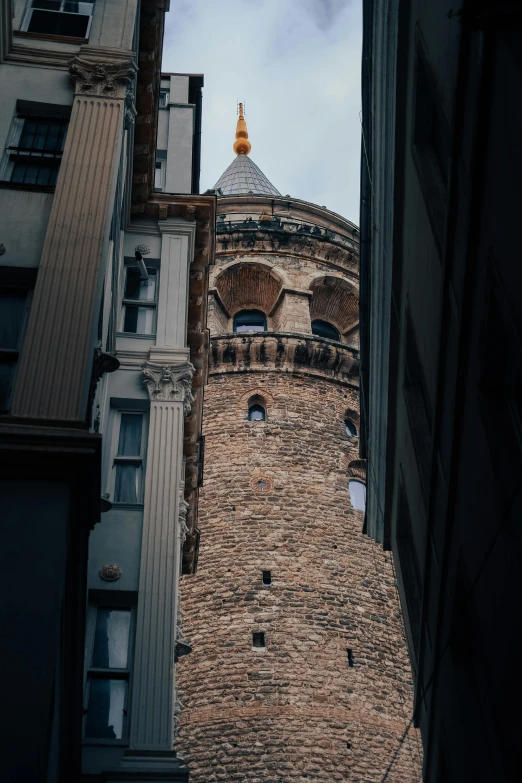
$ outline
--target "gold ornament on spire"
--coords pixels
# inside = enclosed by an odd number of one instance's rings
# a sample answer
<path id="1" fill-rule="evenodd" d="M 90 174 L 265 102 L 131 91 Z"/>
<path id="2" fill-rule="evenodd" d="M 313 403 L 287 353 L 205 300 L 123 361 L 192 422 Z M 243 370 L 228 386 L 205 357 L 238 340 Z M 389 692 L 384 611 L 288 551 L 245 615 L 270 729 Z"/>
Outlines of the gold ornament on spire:
<path id="1" fill-rule="evenodd" d="M 239 102 L 239 113 L 236 130 L 236 140 L 233 146 L 233 150 L 238 156 L 243 154 L 248 155 L 251 149 L 251 145 L 248 139 L 248 133 L 243 111 L 243 104 Z"/>

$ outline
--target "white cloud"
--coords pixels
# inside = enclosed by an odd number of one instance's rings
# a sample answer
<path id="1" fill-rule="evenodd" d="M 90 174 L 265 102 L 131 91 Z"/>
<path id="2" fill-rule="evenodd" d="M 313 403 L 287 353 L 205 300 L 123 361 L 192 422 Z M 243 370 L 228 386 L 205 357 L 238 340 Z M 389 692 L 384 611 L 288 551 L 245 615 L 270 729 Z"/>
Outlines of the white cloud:
<path id="1" fill-rule="evenodd" d="M 211 188 L 232 160 L 237 101 L 244 101 L 252 150 L 251 157 L 281 193 L 322 205 L 357 223 L 359 216 L 361 0 L 171 0 L 171 11 L 167 15 L 163 64 L 163 71 L 204 73 L 201 189 Z"/>

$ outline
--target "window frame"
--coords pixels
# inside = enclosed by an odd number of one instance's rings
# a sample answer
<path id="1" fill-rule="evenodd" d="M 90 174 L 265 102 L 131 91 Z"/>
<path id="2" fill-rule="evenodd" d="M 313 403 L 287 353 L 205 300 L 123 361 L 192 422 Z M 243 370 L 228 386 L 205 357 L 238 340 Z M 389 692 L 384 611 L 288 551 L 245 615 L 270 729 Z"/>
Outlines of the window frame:
<path id="1" fill-rule="evenodd" d="M 37 270 L 30 270 L 7 267 L 0 267 L 0 291 L 11 290 L 26 291 L 26 296 L 24 309 L 17 347 L 13 349 L 0 346 L 0 359 L 14 358 L 13 365 L 13 369 L 8 390 L 5 401 L 5 407 L 0 407 L 0 412 L 5 413 L 9 411 L 15 384 L 20 357 L 26 334 L 32 300 L 33 296 Z"/>
<path id="2" fill-rule="evenodd" d="M 123 507 L 142 508 L 144 504 L 144 497 L 148 428 L 148 411 L 138 407 L 130 406 L 126 408 L 120 407 L 112 409 L 113 421 L 111 435 L 110 468 L 106 491 L 110 496 L 113 507 L 119 508 Z M 121 426 L 121 414 L 142 415 L 142 430 L 140 456 L 128 456 L 118 455 L 118 451 Z M 137 502 L 127 501 L 119 501 L 115 499 L 117 466 L 123 464 L 135 464 L 139 463 L 138 479 L 139 487 L 138 498 Z"/>
<path id="3" fill-rule="evenodd" d="M 154 190 L 158 192 L 165 192 L 166 172 L 166 160 L 156 158 L 155 162 L 154 185 Z M 159 176 L 160 184 L 157 183 L 157 173 L 159 170 Z"/>
<path id="4" fill-rule="evenodd" d="M 155 300 L 139 300 L 127 298 L 125 295 L 127 280 L 127 269 L 132 268 L 139 269 L 136 260 L 132 258 L 125 258 L 122 270 L 121 302 L 118 335 L 125 337 L 134 337 L 152 339 L 156 337 L 158 311 L 158 306 L 160 279 L 160 270 L 159 261 L 151 259 L 146 261 L 146 268 L 148 272 L 153 271 L 156 277 Z M 129 306 L 150 308 L 153 312 L 153 330 L 151 333 L 139 332 L 129 332 L 124 330 L 126 309 Z"/>
<path id="5" fill-rule="evenodd" d="M 130 715 L 136 631 L 137 607 L 137 593 L 130 591 L 106 590 L 90 590 L 87 610 L 85 648 L 83 703 L 82 726 L 82 742 L 86 745 L 104 745 L 115 746 L 128 745 L 129 739 Z M 127 687 L 123 712 L 122 738 L 86 737 L 86 729 L 90 691 L 90 683 L 93 679 L 104 680 L 120 679 L 127 682 Z M 98 609 L 130 610 L 130 621 L 127 657 L 127 665 L 124 669 L 116 668 L 94 667 L 90 665 L 94 649 L 97 614 Z"/>
<path id="6" fill-rule="evenodd" d="M 352 438 L 357 438 L 359 437 L 357 425 L 355 423 L 351 418 L 347 416 L 344 420 L 344 426 L 347 437 Z M 348 423 L 351 424 L 355 431 L 355 433 L 351 433 L 349 430 Z"/>
<path id="7" fill-rule="evenodd" d="M 59 172 L 65 146 L 70 118 L 71 107 L 21 100 L 17 100 L 16 109 L 9 128 L 0 165 L 0 181 L 11 183 L 13 187 L 32 189 L 36 188 L 49 189 L 53 192 L 57 184 L 46 184 L 23 182 L 17 182 L 12 179 L 16 163 L 22 161 L 16 159 L 25 157 L 36 163 L 47 163 L 46 168 L 54 168 Z M 60 122 L 64 127 L 62 150 L 43 149 L 41 150 L 28 148 L 24 151 L 19 145 L 27 122 L 45 123 Z"/>
<path id="8" fill-rule="evenodd" d="M 22 19 L 20 31 L 25 32 L 29 32 L 33 35 L 38 36 L 46 36 L 50 35 L 62 38 L 75 38 L 79 40 L 88 40 L 90 35 L 95 5 L 95 0 L 92 0 L 92 9 L 88 19 L 86 30 L 84 36 L 76 36 L 71 34 L 53 33 L 48 33 L 36 31 L 28 31 L 34 11 L 42 11 L 55 14 L 63 14 L 73 16 L 87 16 L 87 14 L 82 14 L 62 10 L 68 0 L 59 0 L 60 6 L 59 10 L 40 8 L 36 8 L 32 6 L 33 0 L 28 0 L 26 6 Z"/>

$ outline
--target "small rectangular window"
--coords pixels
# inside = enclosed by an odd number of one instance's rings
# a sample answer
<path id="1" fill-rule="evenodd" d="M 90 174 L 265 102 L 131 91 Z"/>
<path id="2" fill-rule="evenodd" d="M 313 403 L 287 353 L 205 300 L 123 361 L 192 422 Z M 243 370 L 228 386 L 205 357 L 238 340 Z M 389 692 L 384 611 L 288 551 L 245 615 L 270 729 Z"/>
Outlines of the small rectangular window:
<path id="1" fill-rule="evenodd" d="M 169 97 L 169 92 L 166 90 L 161 90 L 160 93 L 160 98 L 159 103 L 160 107 L 165 107 L 168 105 Z"/>
<path id="2" fill-rule="evenodd" d="M 132 607 L 113 607 L 102 605 L 91 605 L 89 609 L 89 622 L 92 630 L 88 632 L 87 671 L 85 698 L 86 702 L 85 707 L 84 736 L 89 739 L 100 740 L 120 740 L 125 737 L 127 725 L 127 717 L 131 664 L 131 645 L 134 615 Z"/>
<path id="3" fill-rule="evenodd" d="M 272 580 L 271 577 L 271 571 L 267 570 L 263 570 L 262 574 L 263 584 L 266 585 L 270 585 Z"/>
<path id="4" fill-rule="evenodd" d="M 27 286 L 17 286 L 15 279 L 16 275 L 15 270 L 10 270 L 14 272 L 13 285 L 9 285 L 7 279 L 5 286 L 0 280 L 0 411 L 7 411 L 10 405 L 16 368 L 18 362 L 27 320 L 32 289 Z M 9 275 L 9 269 L 4 267 Z"/>
<path id="5" fill-rule="evenodd" d="M 125 277 L 122 322 L 122 329 L 123 333 L 150 335 L 155 334 L 156 322 L 157 294 L 158 270 L 152 267 L 147 267 L 148 278 L 144 280 L 137 266 L 127 265 L 125 269 Z"/>
<path id="6" fill-rule="evenodd" d="M 141 412 L 119 412 L 119 426 L 117 448 L 114 458 L 114 503 L 141 503 L 143 495 L 143 467 L 145 443 L 144 423 L 145 414 Z"/>
<path id="7" fill-rule="evenodd" d="M 265 648 L 265 636 L 264 632 L 254 632 L 253 637 L 252 646 L 256 649 L 260 649 Z"/>
<path id="8" fill-rule="evenodd" d="M 155 164 L 155 177 L 154 184 L 155 190 L 160 191 L 164 191 L 165 161 L 157 160 Z"/>
<path id="9" fill-rule="evenodd" d="M 348 648 L 347 649 L 348 666 L 351 668 L 354 666 L 354 662 L 353 653 L 352 649 Z"/>
<path id="10" fill-rule="evenodd" d="M 81 38 L 88 38 L 93 10 L 94 2 L 71 0 L 31 0 L 22 26 L 24 31 L 46 35 L 69 36 Z"/>
<path id="11" fill-rule="evenodd" d="M 69 120 L 65 117 L 52 116 L 53 113 L 60 114 L 60 108 L 26 101 L 17 101 L 17 115 L 12 121 L 1 166 L 1 179 L 20 185 L 55 187 L 62 157 Z M 51 116 L 44 116 L 47 108 Z M 66 107 L 64 113 L 70 112 L 70 108 Z"/>

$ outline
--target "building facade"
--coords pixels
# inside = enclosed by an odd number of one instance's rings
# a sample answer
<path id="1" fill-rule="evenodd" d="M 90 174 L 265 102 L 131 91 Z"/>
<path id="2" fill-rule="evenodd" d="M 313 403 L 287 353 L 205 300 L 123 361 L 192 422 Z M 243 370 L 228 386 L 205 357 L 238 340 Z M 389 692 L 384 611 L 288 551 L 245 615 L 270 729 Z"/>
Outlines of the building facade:
<path id="1" fill-rule="evenodd" d="M 521 631 L 517 608 L 522 590 L 520 532 L 522 433 L 520 413 L 521 322 L 517 225 L 521 196 L 512 174 L 521 167 L 519 136 L 522 119 L 518 96 L 522 86 L 522 16 L 518 5 L 466 2 L 459 11 L 449 2 L 401 2 L 364 2 L 362 207 L 361 212 L 361 318 L 362 454 L 368 461 L 367 533 L 393 552 L 414 674 L 415 717 L 424 738 L 424 781 L 519 781 L 522 767 L 518 738 L 521 722 L 504 719 L 520 691 L 515 662 Z"/>
<path id="2" fill-rule="evenodd" d="M 177 749 L 189 767 L 193 783 L 220 781 L 381 781 L 392 754 L 398 754 L 388 781 L 418 783 L 421 761 L 415 731 L 407 731 L 412 711 L 410 672 L 390 556 L 362 534 L 366 471 L 359 457 L 358 228 L 339 216 L 312 204 L 282 196 L 249 157 L 250 143 L 241 111 L 234 148 L 238 156 L 216 184 L 218 203 L 216 261 L 210 276 L 209 305 L 210 355 L 204 414 L 205 470 L 200 502 L 200 551 L 197 572 L 182 577 L 182 627 L 194 651 L 178 664 L 180 725 Z"/>
<path id="3" fill-rule="evenodd" d="M 1 2 L 0 235 L 0 445 L 4 544 L 1 559 L 5 671 L 9 671 L 3 695 L 6 712 L 4 780 L 55 783 L 84 780 L 188 779 L 173 750 L 176 659 L 190 650 L 179 633 L 177 584 L 185 545 L 187 569 L 196 556 L 202 406 L 207 364 L 206 311 L 209 263 L 214 253 L 215 196 L 197 196 L 202 76 L 167 75 L 174 99 L 194 121 L 176 128 L 170 150 L 174 164 L 162 193 L 154 190 L 165 4 L 156 0 L 124 3 L 49 3 Z"/>

